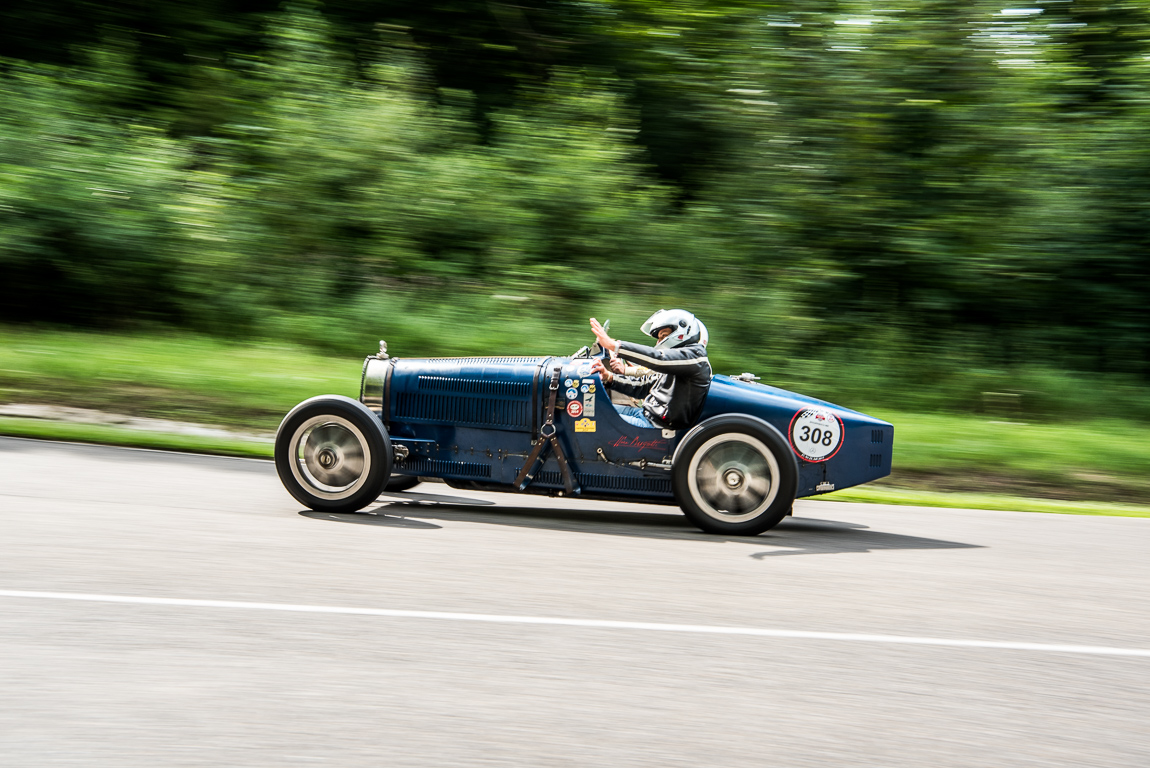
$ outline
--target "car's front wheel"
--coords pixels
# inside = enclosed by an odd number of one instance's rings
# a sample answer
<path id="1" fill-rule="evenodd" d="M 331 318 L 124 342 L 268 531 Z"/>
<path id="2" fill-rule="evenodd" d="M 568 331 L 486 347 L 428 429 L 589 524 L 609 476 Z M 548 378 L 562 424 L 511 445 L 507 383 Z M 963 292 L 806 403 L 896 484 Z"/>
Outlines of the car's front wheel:
<path id="1" fill-rule="evenodd" d="M 314 510 L 341 512 L 356 511 L 373 502 L 380 494 L 392 474 L 392 448 L 387 434 L 378 418 L 360 402 L 343 396 L 330 395 L 312 398 L 297 405 L 284 419 L 277 432 L 275 443 L 275 464 L 282 483 L 295 499 Z"/>
<path id="2" fill-rule="evenodd" d="M 759 419 L 745 416 L 729 415 L 716 417 L 705 422 L 688 434 L 679 448 L 674 463 L 672 481 L 676 498 L 687 517 L 702 530 L 710 533 L 730 535 L 755 535 L 774 527 L 788 514 L 794 502 L 798 475 L 797 465 L 785 439 L 774 427 Z"/>

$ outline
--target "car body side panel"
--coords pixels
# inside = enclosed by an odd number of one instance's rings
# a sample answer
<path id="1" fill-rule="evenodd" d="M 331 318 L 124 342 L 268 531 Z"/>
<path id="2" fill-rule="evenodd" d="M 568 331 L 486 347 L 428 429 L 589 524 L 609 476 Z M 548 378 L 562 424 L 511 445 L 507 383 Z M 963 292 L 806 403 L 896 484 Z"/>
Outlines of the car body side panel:
<path id="1" fill-rule="evenodd" d="M 445 479 L 454 485 L 509 490 L 521 469 L 542 423 L 553 369 L 561 369 L 554 416 L 558 434 L 584 496 L 673 504 L 669 467 L 676 448 L 687 431 L 638 428 L 621 419 L 599 377 L 590 373 L 590 360 L 540 357 L 368 359 L 361 398 L 387 423 L 393 443 L 408 448 L 409 457 L 395 466 L 398 473 Z M 704 406 L 703 419 L 731 412 L 760 417 L 787 436 L 794 415 L 811 407 L 834 414 L 843 424 L 840 448 L 827 461 L 811 462 L 800 458 L 799 497 L 864 483 L 889 474 L 894 427 L 889 423 L 812 398 L 771 387 L 715 375 Z M 556 493 L 564 487 L 555 457 L 549 455 L 529 490 Z"/>

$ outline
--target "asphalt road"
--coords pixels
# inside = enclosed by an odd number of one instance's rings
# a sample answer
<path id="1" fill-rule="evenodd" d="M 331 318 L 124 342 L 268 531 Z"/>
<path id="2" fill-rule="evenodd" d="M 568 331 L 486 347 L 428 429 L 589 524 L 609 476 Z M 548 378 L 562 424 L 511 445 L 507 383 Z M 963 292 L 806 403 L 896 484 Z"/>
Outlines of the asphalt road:
<path id="1" fill-rule="evenodd" d="M 268 462 L 0 439 L 0 766 L 389 766 L 1139 766 L 1150 765 L 1150 655 L 1114 655 L 1124 650 L 1150 652 L 1150 520 L 798 502 L 794 518 L 761 537 L 742 539 L 701 535 L 669 508 L 459 492 L 431 483 L 368 514 L 331 516 L 305 512 L 285 493 Z"/>

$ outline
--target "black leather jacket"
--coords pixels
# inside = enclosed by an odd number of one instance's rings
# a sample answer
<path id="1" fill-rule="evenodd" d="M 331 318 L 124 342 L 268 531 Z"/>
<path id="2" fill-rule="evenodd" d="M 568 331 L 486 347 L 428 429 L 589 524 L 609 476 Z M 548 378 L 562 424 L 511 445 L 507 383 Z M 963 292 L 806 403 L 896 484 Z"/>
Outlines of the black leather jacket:
<path id="1" fill-rule="evenodd" d="M 656 424 L 673 430 L 692 426 L 700 415 L 710 383 L 712 374 L 705 347 L 697 343 L 669 349 L 660 349 L 622 341 L 619 344 L 618 357 L 648 368 L 655 373 L 639 377 L 615 376 L 611 386 L 618 391 L 633 397 L 643 397 L 644 413 Z"/>

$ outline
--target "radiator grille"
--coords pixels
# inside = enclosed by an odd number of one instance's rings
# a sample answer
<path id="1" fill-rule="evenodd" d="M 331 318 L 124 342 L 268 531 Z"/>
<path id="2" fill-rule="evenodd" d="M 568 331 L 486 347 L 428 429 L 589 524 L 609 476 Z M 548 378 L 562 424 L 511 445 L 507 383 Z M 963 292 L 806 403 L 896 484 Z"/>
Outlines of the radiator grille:
<path id="1" fill-rule="evenodd" d="M 883 454 L 871 454 L 870 459 L 869 466 L 873 468 L 881 467 L 883 463 Z"/>
<path id="2" fill-rule="evenodd" d="M 531 389 L 531 381 L 506 381 L 440 376 L 420 375 L 418 379 L 418 386 L 420 390 L 429 390 L 510 397 L 529 398 Z"/>
<path id="3" fill-rule="evenodd" d="M 488 398 L 402 392 L 397 395 L 397 406 L 394 418 L 398 420 L 416 420 L 471 425 L 497 426 L 530 429 L 530 401 L 501 400 Z"/>
<path id="4" fill-rule="evenodd" d="M 668 494 L 672 493 L 670 480 L 662 478 L 632 477 L 619 477 L 580 473 L 576 473 L 575 477 L 581 487 L 586 489 L 635 491 L 659 494 Z M 538 476 L 538 481 L 545 485 L 551 485 L 562 486 L 563 482 L 561 474 L 557 471 L 541 471 Z"/>
<path id="5" fill-rule="evenodd" d="M 420 457 L 403 462 L 396 468 L 406 475 L 440 475 L 479 478 L 487 478 L 491 476 L 491 466 L 486 464 L 457 462 L 437 460 L 424 457 Z"/>

